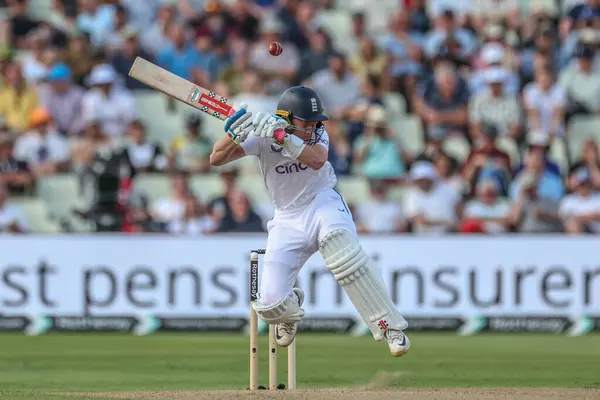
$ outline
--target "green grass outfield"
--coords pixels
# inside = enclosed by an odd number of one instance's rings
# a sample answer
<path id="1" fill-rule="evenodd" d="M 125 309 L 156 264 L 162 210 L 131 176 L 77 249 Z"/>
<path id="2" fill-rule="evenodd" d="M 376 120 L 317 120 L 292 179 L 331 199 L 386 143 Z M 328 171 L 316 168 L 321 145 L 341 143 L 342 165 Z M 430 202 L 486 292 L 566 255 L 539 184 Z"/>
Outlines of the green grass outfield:
<path id="1" fill-rule="evenodd" d="M 378 343 L 367 337 L 353 337 L 338 335 L 300 334 L 297 347 L 298 362 L 297 366 L 298 388 L 362 387 L 384 381 L 386 386 L 419 388 L 520 387 L 559 387 L 600 388 L 600 335 L 570 338 L 563 336 L 532 334 L 483 335 L 471 337 L 460 337 L 455 335 L 412 333 L 412 351 L 405 358 L 395 359 L 390 356 L 384 342 Z M 245 389 L 248 383 L 248 338 L 240 335 L 219 334 L 160 334 L 144 337 L 113 334 L 53 334 L 31 338 L 20 334 L 0 334 L 0 398 L 37 398 L 48 393 L 176 390 Z M 261 383 L 266 385 L 267 371 L 266 336 L 261 336 Z M 285 382 L 286 353 L 282 348 L 279 361 L 280 382 Z"/>

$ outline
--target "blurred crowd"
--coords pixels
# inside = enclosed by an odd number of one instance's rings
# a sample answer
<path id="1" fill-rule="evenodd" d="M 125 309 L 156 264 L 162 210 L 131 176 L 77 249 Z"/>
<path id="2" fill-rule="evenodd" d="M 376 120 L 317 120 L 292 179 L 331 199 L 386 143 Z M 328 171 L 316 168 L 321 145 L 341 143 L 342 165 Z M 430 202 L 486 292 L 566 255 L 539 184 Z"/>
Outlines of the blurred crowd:
<path id="1" fill-rule="evenodd" d="M 140 111 L 137 100 L 157 93 L 126 75 L 138 55 L 252 110 L 274 112 L 279 95 L 290 85 L 304 84 L 318 90 L 330 120 L 326 125 L 330 138 L 330 161 L 340 178 L 368 181 L 368 195 L 357 201 L 347 192 L 360 233 L 484 233 L 529 232 L 600 233 L 600 132 L 570 129 L 583 119 L 594 123 L 600 116 L 600 0 L 29 0 L 0 0 L 0 201 L 0 232 L 33 232 L 31 216 L 19 208 L 47 178 L 63 174 L 76 175 L 84 205 L 71 211 L 80 219 L 92 222 L 95 231 L 162 232 L 203 235 L 218 232 L 262 232 L 272 212 L 268 205 L 251 202 L 252 194 L 239 188 L 240 166 L 213 171 L 207 159 L 218 132 L 208 132 L 206 118 L 198 112 L 181 115 L 183 132 L 161 132 L 170 142 L 149 134 L 151 118 Z M 134 189 L 137 175 L 164 174 L 170 178 L 170 196 L 151 200 L 153 194 Z M 209 198 L 190 189 L 189 180 L 204 174 L 220 174 L 223 192 Z M 284 54 L 275 58 L 267 52 L 272 41 L 282 42 Z M 60 231 L 74 231 L 68 222 L 60 220 Z M 165 100 L 166 108 L 176 110 L 174 100 Z"/>

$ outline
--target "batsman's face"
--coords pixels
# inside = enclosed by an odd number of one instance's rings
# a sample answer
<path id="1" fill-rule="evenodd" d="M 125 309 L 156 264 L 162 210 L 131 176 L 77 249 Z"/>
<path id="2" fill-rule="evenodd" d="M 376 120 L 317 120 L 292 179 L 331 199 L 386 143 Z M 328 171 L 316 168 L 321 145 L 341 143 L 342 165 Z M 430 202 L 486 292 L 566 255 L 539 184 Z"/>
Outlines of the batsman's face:
<path id="1" fill-rule="evenodd" d="M 298 137 L 305 141 L 311 140 L 317 128 L 318 122 L 314 121 L 305 121 L 299 120 L 294 118 L 292 121 L 293 129 L 292 133 Z"/>

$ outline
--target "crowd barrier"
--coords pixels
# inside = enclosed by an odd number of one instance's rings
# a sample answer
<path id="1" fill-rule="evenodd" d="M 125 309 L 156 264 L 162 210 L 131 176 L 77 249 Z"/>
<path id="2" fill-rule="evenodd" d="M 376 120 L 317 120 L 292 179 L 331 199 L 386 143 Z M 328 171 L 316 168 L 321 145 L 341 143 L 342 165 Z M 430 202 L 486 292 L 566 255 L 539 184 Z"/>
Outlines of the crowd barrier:
<path id="1" fill-rule="evenodd" d="M 92 236 L 6 236 L 0 239 L 0 331 L 22 331 L 28 334 L 39 334 L 50 331 L 127 331 L 136 334 L 148 334 L 158 331 L 246 331 L 249 312 L 249 250 L 266 246 L 266 237 L 262 235 L 244 235 L 199 237 L 102 235 Z M 408 318 L 411 330 L 447 330 L 467 334 L 489 331 L 538 331 L 581 335 L 600 328 L 600 241 L 593 237 L 541 236 L 518 235 L 502 237 L 447 236 L 443 237 L 390 236 L 365 237 L 360 239 L 398 308 Z M 348 299 L 329 273 L 319 255 L 315 254 L 300 272 L 297 284 L 306 291 L 305 316 L 300 329 L 308 331 L 333 331 L 366 335 L 367 330 Z"/>

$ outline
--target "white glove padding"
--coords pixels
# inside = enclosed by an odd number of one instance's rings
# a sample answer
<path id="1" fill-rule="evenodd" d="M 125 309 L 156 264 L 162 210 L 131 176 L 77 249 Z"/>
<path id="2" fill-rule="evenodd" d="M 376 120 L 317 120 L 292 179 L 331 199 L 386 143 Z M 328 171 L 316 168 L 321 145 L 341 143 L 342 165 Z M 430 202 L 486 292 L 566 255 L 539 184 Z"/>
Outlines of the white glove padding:
<path id="1" fill-rule="evenodd" d="M 247 105 L 243 104 L 232 116 L 225 121 L 225 130 L 230 138 L 237 144 L 241 143 L 246 140 L 247 136 L 253 131 L 252 118 L 252 113 L 246 111 Z"/>
<path id="2" fill-rule="evenodd" d="M 283 129 L 289 124 L 282 118 L 275 116 L 271 114 L 262 112 L 259 112 L 254 114 L 252 122 L 254 129 L 254 134 L 259 137 L 264 138 L 272 138 L 275 131 Z"/>

